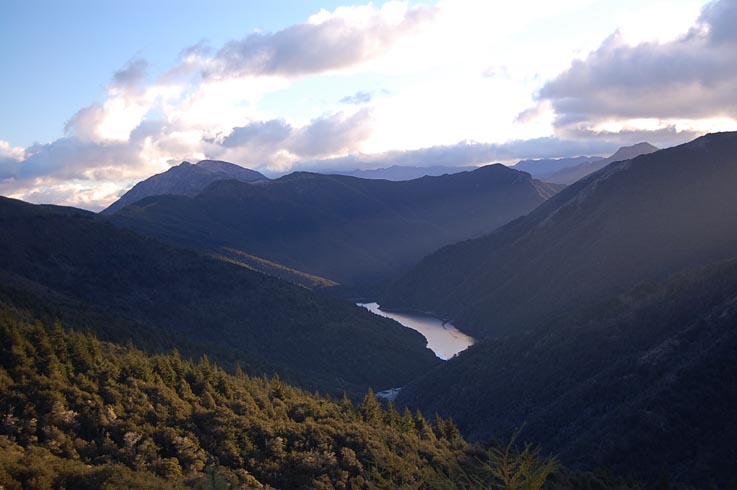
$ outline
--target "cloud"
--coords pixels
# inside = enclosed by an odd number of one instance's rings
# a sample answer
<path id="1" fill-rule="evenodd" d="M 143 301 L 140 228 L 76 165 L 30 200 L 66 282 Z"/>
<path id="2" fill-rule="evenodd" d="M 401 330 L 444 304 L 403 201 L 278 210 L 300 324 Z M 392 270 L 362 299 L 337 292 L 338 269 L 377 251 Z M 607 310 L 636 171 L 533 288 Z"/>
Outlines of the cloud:
<path id="1" fill-rule="evenodd" d="M 539 92 L 538 100 L 550 102 L 556 114 L 556 127 L 566 136 L 565 130 L 585 128 L 595 131 L 602 122 L 631 119 L 630 130 L 644 129 L 637 120 L 662 119 L 662 126 L 682 126 L 676 121 L 691 120 L 704 120 L 706 126 L 713 127 L 713 120 L 718 118 L 737 119 L 737 34 L 737 3 L 733 0 L 718 0 L 706 6 L 694 26 L 678 39 L 666 43 L 648 42 L 633 46 L 627 45 L 618 33 L 611 36 L 596 50 L 582 60 L 574 61 L 568 69 L 544 85 Z"/>
<path id="2" fill-rule="evenodd" d="M 25 152 L 23 148 L 11 146 L 9 142 L 0 139 L 0 158 L 9 158 L 13 159 L 18 160 L 22 159 Z"/>
<path id="3" fill-rule="evenodd" d="M 585 141 L 579 140 L 563 140 L 556 137 L 543 137 L 526 140 L 515 140 L 503 143 L 460 142 L 454 145 L 435 146 L 416 150 L 396 151 L 374 154 L 353 154 L 344 157 L 298 162 L 295 167 L 319 170 L 342 170 L 382 168 L 395 165 L 402 166 L 471 166 L 499 162 L 511 162 L 523 159 L 561 157 L 587 155 L 605 155 L 613 152 L 620 146 L 617 141 L 600 138 Z"/>
<path id="4" fill-rule="evenodd" d="M 369 103 L 373 97 L 373 93 L 363 91 L 359 91 L 352 95 L 344 97 L 340 99 L 340 103 L 344 104 L 357 105 Z"/>
<path id="5" fill-rule="evenodd" d="M 499 3 L 474 0 L 441 0 L 430 6 L 407 1 L 346 7 L 320 12 L 304 22 L 275 32 L 257 32 L 213 48 L 201 43 L 183 51 L 171 69 L 153 77 L 145 60 L 134 59 L 111 75 L 104 98 L 83 108 L 71 117 L 60 140 L 21 149 L 0 141 L 0 193 L 97 209 L 106 206 L 121 189 L 183 160 L 222 159 L 258 169 L 284 172 L 295 169 L 370 168 L 394 165 L 475 165 L 499 161 L 611 153 L 619 146 L 645 140 L 663 147 L 733 123 L 736 63 L 734 2 L 725 0 L 708 5 L 691 31 L 672 42 L 627 45 L 617 34 L 562 73 L 579 41 L 559 42 L 555 21 L 578 9 L 580 1 Z"/>
<path id="6" fill-rule="evenodd" d="M 21 148 L 11 146 L 9 142 L 0 139 L 0 182 L 6 181 L 17 178 L 20 166 L 20 162 L 25 154 L 25 150 Z"/>
<path id="7" fill-rule="evenodd" d="M 35 178 L 40 176 L 60 179 L 102 179 L 121 176 L 122 171 L 141 164 L 135 144 L 115 142 L 106 142 L 102 143 L 81 140 L 73 137 L 68 137 L 60 139 L 48 144 L 37 144 L 27 148 L 24 160 L 20 162 L 20 169 L 17 177 L 21 180 Z"/>
<path id="8" fill-rule="evenodd" d="M 279 119 L 278 120 L 260 121 L 252 123 L 246 126 L 234 128 L 230 135 L 223 139 L 222 145 L 228 148 L 253 146 L 258 147 L 270 147 L 283 144 L 292 134 L 293 128 L 283 120 Z"/>
<path id="9" fill-rule="evenodd" d="M 147 61 L 142 59 L 136 59 L 132 61 L 124 68 L 115 72 L 113 76 L 113 86 L 125 89 L 131 89 L 139 87 L 145 81 L 148 67 Z"/>
<path id="10" fill-rule="evenodd" d="M 371 4 L 319 12 L 303 23 L 272 33 L 257 32 L 214 50 L 201 43 L 183 51 L 176 65 L 152 81 L 148 76 L 149 65 L 145 59 L 134 59 L 112 74 L 105 98 L 80 109 L 66 123 L 63 137 L 55 141 L 19 149 L 0 141 L 0 193 L 28 199 L 34 202 L 52 202 L 85 206 L 94 209 L 104 207 L 121 189 L 183 160 L 221 158 L 252 166 L 288 169 L 297 160 L 326 158 L 358 151 L 361 143 L 371 134 L 373 120 L 371 107 L 351 108 L 342 112 L 335 106 L 322 109 L 325 113 L 306 122 L 276 118 L 257 107 L 264 96 L 289 87 L 293 78 L 345 69 L 379 58 L 397 43 L 434 19 L 437 7 L 424 5 L 408 7 L 408 2 L 387 2 L 378 7 Z M 357 98 L 369 103 L 371 97 L 359 94 Z M 117 192 L 108 192 L 111 186 L 117 186 Z M 106 192 L 93 191 L 98 187 Z"/>
<path id="11" fill-rule="evenodd" d="M 300 127 L 295 127 L 280 119 L 254 122 L 245 126 L 234 128 L 228 136 L 222 139 L 221 146 L 225 149 L 218 158 L 234 158 L 239 161 L 268 166 L 274 169 L 288 169 L 296 161 L 300 159 L 320 158 L 337 154 L 355 151 L 371 133 L 372 115 L 370 109 L 364 108 L 352 113 L 339 112 L 321 116 Z"/>
<path id="12" fill-rule="evenodd" d="M 351 115 L 340 113 L 316 119 L 309 124 L 295 132 L 291 147 L 294 153 L 301 157 L 313 157 L 324 156 L 353 150 L 370 135 L 372 118 L 370 109 L 364 108 Z"/>
<path id="13" fill-rule="evenodd" d="M 431 20 L 435 16 L 436 7 L 425 5 L 408 7 L 406 2 L 389 2 L 377 9 L 371 4 L 365 6 L 341 7 L 330 13 L 324 10 L 310 18 L 310 22 L 294 25 L 274 33 L 254 33 L 243 39 L 229 42 L 206 63 L 202 73 L 205 78 L 219 78 L 266 75 L 291 77 L 321 73 L 350 67 L 379 56 L 400 39 Z"/>
<path id="14" fill-rule="evenodd" d="M 114 183 L 103 183 L 99 182 L 92 185 L 88 182 L 81 182 L 71 181 L 59 183 L 47 183 L 40 178 L 33 187 L 14 192 L 3 192 L 3 185 L 0 181 L 0 192 L 15 198 L 34 203 L 57 203 L 69 206 L 79 207 L 94 211 L 99 211 L 105 208 L 105 203 L 109 203 L 118 198 L 119 186 Z"/>

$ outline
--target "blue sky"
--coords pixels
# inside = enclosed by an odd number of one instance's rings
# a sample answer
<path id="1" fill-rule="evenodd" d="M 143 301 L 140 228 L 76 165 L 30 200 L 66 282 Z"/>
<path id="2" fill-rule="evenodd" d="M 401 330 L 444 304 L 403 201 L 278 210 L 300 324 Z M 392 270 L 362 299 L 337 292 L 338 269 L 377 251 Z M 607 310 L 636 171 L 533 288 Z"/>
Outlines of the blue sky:
<path id="1" fill-rule="evenodd" d="M 274 31 L 288 25 L 301 22 L 322 8 L 332 9 L 340 5 L 341 1 L 237 0 L 155 0 L 116 1 L 110 0 L 5 0 L 0 5 L 0 58 L 5 76 L 1 82 L 0 105 L 3 109 L 3 116 L 0 120 L 0 138 L 21 146 L 29 146 L 34 142 L 47 143 L 62 135 L 64 123 L 79 109 L 104 96 L 111 74 L 133 59 L 144 58 L 150 63 L 152 72 L 164 71 L 173 64 L 181 52 L 188 47 L 201 42 L 217 46 L 255 30 Z"/>
<path id="2" fill-rule="evenodd" d="M 0 108 L 0 194 L 23 199 L 101 209 L 137 181 L 185 160 L 218 158 L 272 173 L 351 166 L 377 167 L 387 163 L 476 165 L 529 158 L 611 153 L 619 146 L 644 141 L 668 147 L 709 131 L 737 129 L 737 33 L 736 0 L 583 0 L 492 2 L 485 0 L 452 0 L 360 3 L 313 1 L 18 1 L 0 3 Z"/>

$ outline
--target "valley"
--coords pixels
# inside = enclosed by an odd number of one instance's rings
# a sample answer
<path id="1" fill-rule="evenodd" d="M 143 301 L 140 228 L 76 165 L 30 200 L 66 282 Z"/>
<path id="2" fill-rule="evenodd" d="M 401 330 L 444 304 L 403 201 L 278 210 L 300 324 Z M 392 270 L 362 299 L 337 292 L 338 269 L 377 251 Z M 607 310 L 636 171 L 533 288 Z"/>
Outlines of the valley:
<path id="1" fill-rule="evenodd" d="M 628 477 L 653 482 L 663 471 L 684 484 L 704 478 L 703 467 L 715 481 L 728 481 L 730 471 L 722 471 L 735 456 L 729 443 L 737 434 L 728 409 L 737 400 L 733 356 L 735 348 L 735 214 L 737 132 L 707 135 L 688 144 L 613 163 L 562 190 L 500 165 L 448 175 L 398 182 L 299 173 L 276 180 L 239 181 L 223 171 L 253 177 L 219 161 L 216 173 L 187 164 L 174 168 L 175 186 L 165 172 L 137 189 L 193 189 L 187 193 L 143 196 L 140 200 L 96 214 L 69 207 L 38 206 L 7 198 L 0 199 L 0 225 L 10 239 L 0 240 L 0 300 L 8 341 L 24 343 L 23 336 L 61 335 L 60 325 L 82 325 L 91 350 L 137 357 L 155 356 L 154 374 L 119 375 L 122 383 L 139 376 L 154 383 L 172 375 L 159 366 L 162 358 L 187 375 L 179 398 L 192 391 L 204 398 L 189 410 L 204 418 L 218 404 L 229 413 L 242 410 L 227 400 L 228 386 L 245 382 L 250 393 L 279 404 L 287 392 L 296 400 L 309 396 L 297 390 L 319 390 L 314 407 L 344 399 L 330 415 L 416 428 L 421 439 L 442 442 L 447 477 L 469 465 L 450 461 L 516 437 L 517 430 L 560 458 L 570 482 L 588 478 L 583 471 L 602 467 Z M 299 471 L 271 470 L 231 454 L 218 472 L 234 481 L 252 478 L 233 471 L 247 467 L 255 481 L 286 484 L 285 473 L 312 480 Z M 144 466 L 166 480 L 206 468 L 179 450 L 169 451 L 164 435 L 148 434 L 160 457 L 176 458 L 174 467 Z M 16 390 L 0 409 L 29 425 L 15 406 L 28 402 L 11 361 L 5 361 L 6 390 Z M 415 463 L 422 471 L 391 469 L 419 482 L 440 467 L 423 459 Z M 178 433 L 202 440 L 199 451 L 224 455 L 221 445 L 181 427 Z M 348 476 L 325 467 L 332 481 L 355 477 L 361 483 L 378 475 L 357 470 Z M 380 290 L 379 301 L 352 303 L 343 297 Z M 54 362 L 72 362 L 67 369 L 92 369 L 89 358 L 82 366 L 61 352 Z M 16 435 L 4 443 L 0 435 L 0 449 L 18 451 Z M 109 444 L 127 444 L 122 428 Z M 287 417 L 294 423 L 305 419 L 292 407 Z M 699 448 L 687 465 L 683 459 L 689 447 Z M 69 398 L 59 406 L 83 413 Z M 703 401 L 711 407 L 706 418 L 697 415 Z M 242 455 L 254 449 L 233 441 Z M 440 248 L 420 260 L 416 257 L 432 247 Z M 422 414 L 439 414 L 433 426 Z M 195 379 L 216 374 L 207 385 Z M 115 412 L 136 410 L 116 404 Z M 333 453 L 345 445 L 333 441 Z M 484 202 L 484 213 L 471 212 Z"/>
<path id="2" fill-rule="evenodd" d="M 507 2 L 434 0 L 138 2 L 4 0 L 0 12 L 3 75 L 0 86 L 0 490 L 737 490 L 737 0 Z"/>

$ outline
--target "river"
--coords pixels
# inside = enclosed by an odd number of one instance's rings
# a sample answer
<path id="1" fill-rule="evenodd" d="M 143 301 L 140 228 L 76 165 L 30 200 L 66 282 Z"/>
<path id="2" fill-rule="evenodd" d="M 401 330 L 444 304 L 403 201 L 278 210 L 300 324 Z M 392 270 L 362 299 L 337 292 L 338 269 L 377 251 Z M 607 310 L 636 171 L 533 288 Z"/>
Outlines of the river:
<path id="1" fill-rule="evenodd" d="M 474 343 L 474 339 L 458 330 L 451 324 L 431 316 L 409 313 L 388 312 L 380 309 L 378 303 L 360 303 L 359 305 L 378 315 L 393 319 L 405 326 L 421 333 L 427 340 L 427 346 L 441 359 L 446 360 L 469 347 Z"/>

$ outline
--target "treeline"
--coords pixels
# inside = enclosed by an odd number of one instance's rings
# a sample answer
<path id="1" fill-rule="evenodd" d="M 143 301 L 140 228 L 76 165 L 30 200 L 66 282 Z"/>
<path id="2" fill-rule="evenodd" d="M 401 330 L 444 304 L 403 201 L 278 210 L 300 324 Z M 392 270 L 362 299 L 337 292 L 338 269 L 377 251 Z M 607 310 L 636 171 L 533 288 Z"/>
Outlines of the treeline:
<path id="1" fill-rule="evenodd" d="M 453 421 L 437 417 L 430 421 L 421 413 L 399 412 L 390 404 L 384 408 L 370 390 L 359 404 L 348 399 L 334 400 L 293 387 L 274 377 L 252 377 L 240 372 L 230 375 L 204 357 L 195 363 L 175 353 L 150 356 L 133 347 L 102 342 L 89 333 L 66 331 L 60 325 L 28 320 L 29 314 L 0 305 L 0 489 L 121 488 L 385 489 L 462 488 L 463 481 L 496 482 L 506 463 L 520 481 L 543 482 L 555 465 L 553 461 L 528 452 L 497 453 L 463 441 Z"/>

